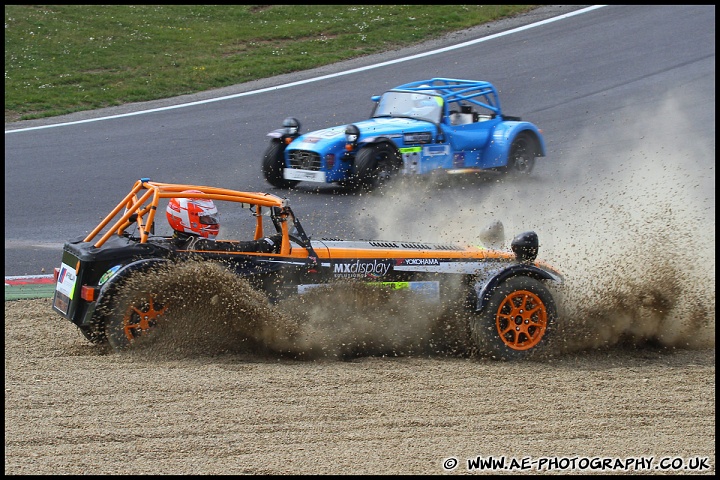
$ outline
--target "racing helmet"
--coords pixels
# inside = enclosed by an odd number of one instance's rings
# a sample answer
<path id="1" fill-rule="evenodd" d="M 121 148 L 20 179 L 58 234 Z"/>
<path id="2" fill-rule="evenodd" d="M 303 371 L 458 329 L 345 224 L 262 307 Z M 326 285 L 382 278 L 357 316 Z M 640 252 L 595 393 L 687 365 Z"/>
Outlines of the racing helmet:
<path id="1" fill-rule="evenodd" d="M 170 225 L 174 231 L 189 234 L 197 235 L 204 238 L 215 239 L 219 232 L 218 211 L 213 201 L 209 199 L 189 198 L 172 198 L 169 202 L 166 211 L 167 218 Z M 186 190 L 181 193 L 204 193 L 198 190 Z"/>

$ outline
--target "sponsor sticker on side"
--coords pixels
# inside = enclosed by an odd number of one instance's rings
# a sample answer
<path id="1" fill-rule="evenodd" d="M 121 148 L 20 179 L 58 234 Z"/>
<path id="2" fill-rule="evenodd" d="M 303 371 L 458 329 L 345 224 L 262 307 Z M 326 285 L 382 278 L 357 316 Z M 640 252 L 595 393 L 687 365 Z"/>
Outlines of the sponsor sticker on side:
<path id="1" fill-rule="evenodd" d="M 77 273 L 75 269 L 62 262 L 58 277 L 55 290 L 55 295 L 53 303 L 53 307 L 64 314 L 67 314 L 69 308 L 69 304 L 73 297 L 73 295 L 77 278 Z"/>
<path id="2" fill-rule="evenodd" d="M 73 268 L 63 263 L 62 263 L 58 277 L 55 290 L 67 296 L 71 299 L 73 298 L 73 293 L 76 281 L 76 270 Z"/>
<path id="3" fill-rule="evenodd" d="M 362 282 L 366 285 L 391 287 L 396 290 L 409 290 L 414 293 L 419 295 L 425 300 L 435 302 L 440 300 L 440 281 L 408 281 L 386 282 L 372 282 Z M 298 293 L 302 294 L 319 287 L 327 287 L 331 284 L 302 284 L 298 286 Z"/>
<path id="4" fill-rule="evenodd" d="M 390 286 L 395 289 L 400 290 L 407 289 L 422 296 L 426 300 L 436 302 L 440 300 L 440 292 L 439 281 L 410 281 L 408 282 L 379 282 L 380 285 Z"/>
<path id="5" fill-rule="evenodd" d="M 109 280 L 121 267 L 121 265 L 116 265 L 111 268 L 103 274 L 98 283 L 99 286 L 101 286 Z"/>

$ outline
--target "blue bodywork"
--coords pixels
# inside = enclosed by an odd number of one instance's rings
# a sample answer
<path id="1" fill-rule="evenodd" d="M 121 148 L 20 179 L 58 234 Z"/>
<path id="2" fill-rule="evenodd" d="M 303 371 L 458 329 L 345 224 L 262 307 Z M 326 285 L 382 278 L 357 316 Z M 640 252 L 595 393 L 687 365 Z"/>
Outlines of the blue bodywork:
<path id="1" fill-rule="evenodd" d="M 347 136 L 349 125 L 343 125 L 302 134 L 288 135 L 287 129 L 278 129 L 267 135 L 284 147 L 282 179 L 293 184 L 302 181 L 341 184 L 351 182 L 357 175 L 355 160 L 361 149 L 374 145 L 392 146 L 397 164 L 392 169 L 393 173 L 422 175 L 439 171 L 450 173 L 479 172 L 490 170 L 502 171 L 513 167 L 512 147 L 517 138 L 523 140 L 529 165 L 524 173 L 529 173 L 534 163 L 534 157 L 545 157 L 545 142 L 541 131 L 533 124 L 520 119 L 503 115 L 497 91 L 489 82 L 442 78 L 434 78 L 405 84 L 372 98 L 376 104 L 370 119 L 349 124 L 356 127 L 357 139 Z"/>

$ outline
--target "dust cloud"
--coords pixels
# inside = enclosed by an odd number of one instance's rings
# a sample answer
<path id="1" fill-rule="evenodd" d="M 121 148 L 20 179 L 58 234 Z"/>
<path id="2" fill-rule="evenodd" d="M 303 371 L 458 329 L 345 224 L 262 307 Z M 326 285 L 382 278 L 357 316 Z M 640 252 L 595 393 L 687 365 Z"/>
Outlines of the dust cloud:
<path id="1" fill-rule="evenodd" d="M 541 242 L 539 258 L 557 267 L 565 275 L 565 284 L 556 291 L 559 319 L 551 350 L 552 355 L 615 346 L 634 348 L 642 345 L 692 349 L 715 348 L 714 140 L 697 142 L 682 116 L 681 102 L 668 100 L 655 111 L 639 116 L 645 120 L 623 119 L 621 110 L 608 124 L 616 128 L 594 130 L 571 141 L 560 154 L 550 151 L 530 178 L 490 177 L 468 181 L 459 179 L 399 180 L 382 190 L 359 198 L 353 215 L 361 232 L 374 232 L 373 238 L 389 240 L 414 240 L 477 244 L 489 225 L 501 220 L 506 236 L 489 246 L 507 248 L 513 235 L 535 229 Z M 172 310 L 162 334 L 141 351 L 180 355 L 230 352 L 287 356 L 298 359 L 343 358 L 364 355 L 406 355 L 410 354 L 467 355 L 472 353 L 467 315 L 462 310 L 460 297 L 446 298 L 438 308 L 405 297 L 403 293 L 366 285 L 344 284 L 321 288 L 273 305 L 245 281 L 212 264 L 189 264 L 143 279 L 143 287 L 154 286 L 183 308 Z"/>
<path id="2" fill-rule="evenodd" d="M 623 344 L 636 345 L 646 343 L 679 348 L 715 348 L 715 226 L 714 139 L 699 140 L 688 119 L 682 118 L 682 102 L 669 99 L 652 111 L 623 121 L 621 112 L 609 123 L 613 128 L 601 130 L 596 128 L 572 141 L 563 155 L 562 167 L 552 150 L 530 179 L 487 178 L 472 184 L 454 181 L 452 193 L 439 194 L 437 182 L 400 182 L 380 196 L 365 210 L 389 214 L 372 218 L 363 217 L 366 227 L 394 237 L 411 238 L 434 236 L 434 240 L 477 244 L 485 225 L 501 220 L 507 236 L 501 246 L 507 247 L 514 234 L 535 229 L 541 242 L 539 257 L 564 272 L 566 283 L 558 293 L 560 316 L 558 353 Z M 383 207 L 388 204 L 394 205 L 392 212 Z"/>
<path id="3" fill-rule="evenodd" d="M 303 360 L 324 359 L 347 359 L 369 355 L 400 356 L 419 354 L 465 356 L 471 351 L 467 322 L 462 313 L 461 303 L 453 293 L 439 303 L 419 301 L 416 293 L 349 281 L 314 288 L 303 294 L 291 296 L 274 304 L 250 282 L 232 273 L 220 263 L 204 262 L 187 262 L 180 264 L 166 264 L 144 274 L 131 278 L 123 290 L 122 302 L 128 302 L 138 293 L 152 292 L 167 309 L 160 322 L 151 334 L 139 337 L 127 354 L 178 358 L 222 354 L 243 354 Z"/>

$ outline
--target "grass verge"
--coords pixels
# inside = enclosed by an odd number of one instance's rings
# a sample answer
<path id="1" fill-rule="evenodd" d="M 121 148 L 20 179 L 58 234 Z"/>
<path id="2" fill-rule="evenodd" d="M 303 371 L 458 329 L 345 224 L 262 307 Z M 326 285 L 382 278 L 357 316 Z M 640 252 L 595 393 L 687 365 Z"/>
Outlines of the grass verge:
<path id="1" fill-rule="evenodd" d="M 448 33 L 519 14 L 534 9 L 535 5 L 150 5 L 5 5 L 5 122 L 55 116 L 80 111 L 184 95 L 313 68 L 349 59 L 405 47 L 436 38 Z"/>

